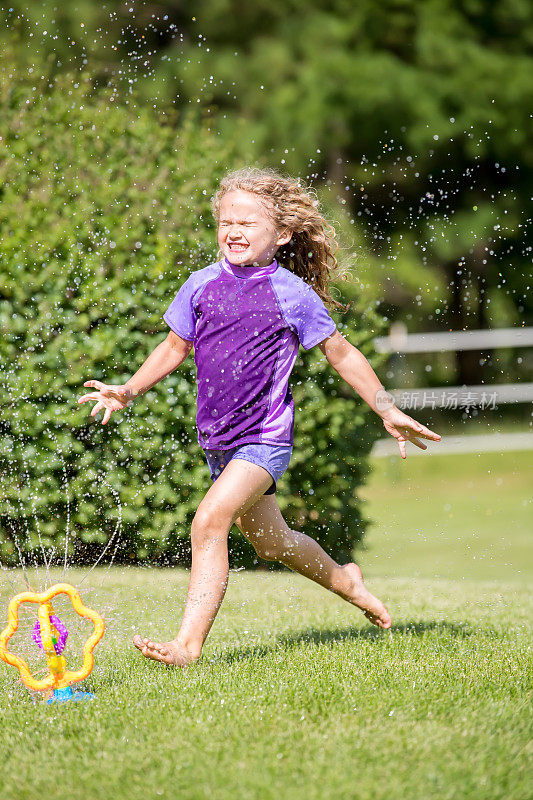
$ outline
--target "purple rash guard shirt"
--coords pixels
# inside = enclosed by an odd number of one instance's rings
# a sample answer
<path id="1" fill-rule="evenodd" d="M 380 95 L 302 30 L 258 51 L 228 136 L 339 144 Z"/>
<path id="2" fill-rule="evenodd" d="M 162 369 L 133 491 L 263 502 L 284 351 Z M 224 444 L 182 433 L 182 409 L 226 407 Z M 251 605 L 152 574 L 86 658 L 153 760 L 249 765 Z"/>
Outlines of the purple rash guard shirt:
<path id="1" fill-rule="evenodd" d="M 293 441 L 294 403 L 288 383 L 300 345 L 307 351 L 335 332 L 336 326 L 318 294 L 300 278 L 274 261 L 266 267 L 238 267 L 224 260 L 194 272 L 182 286 L 164 315 L 165 323 L 181 338 L 193 342 L 198 384 L 197 415 L 198 440 L 203 449 L 227 450 L 244 444 L 292 445 Z"/>

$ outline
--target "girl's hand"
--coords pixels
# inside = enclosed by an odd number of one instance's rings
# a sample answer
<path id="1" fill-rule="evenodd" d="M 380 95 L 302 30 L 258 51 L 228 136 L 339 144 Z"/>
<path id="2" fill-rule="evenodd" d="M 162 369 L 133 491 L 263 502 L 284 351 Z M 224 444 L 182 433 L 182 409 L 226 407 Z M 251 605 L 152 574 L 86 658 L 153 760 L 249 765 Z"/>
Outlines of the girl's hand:
<path id="1" fill-rule="evenodd" d="M 134 397 L 134 394 L 131 388 L 125 385 L 108 385 L 96 380 L 91 380 L 84 383 L 84 387 L 93 387 L 99 390 L 87 394 L 81 397 L 78 401 L 79 404 L 90 401 L 96 402 L 91 412 L 93 417 L 103 409 L 105 409 L 102 424 L 105 425 L 109 420 L 113 411 L 123 410 Z"/>
<path id="2" fill-rule="evenodd" d="M 397 439 L 400 452 L 402 458 L 406 459 L 405 444 L 406 441 L 410 441 L 418 447 L 424 450 L 428 447 L 417 437 L 421 437 L 436 441 L 440 441 L 442 437 L 416 421 L 394 406 L 383 413 L 382 417 L 384 426 L 388 433 Z"/>

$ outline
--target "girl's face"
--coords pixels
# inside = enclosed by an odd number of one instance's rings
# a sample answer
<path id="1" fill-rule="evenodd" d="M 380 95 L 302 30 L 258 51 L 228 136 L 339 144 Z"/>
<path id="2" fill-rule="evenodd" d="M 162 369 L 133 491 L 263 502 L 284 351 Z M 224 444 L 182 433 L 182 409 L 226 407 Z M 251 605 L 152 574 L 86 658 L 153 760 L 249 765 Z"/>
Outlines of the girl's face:
<path id="1" fill-rule="evenodd" d="M 277 249 L 291 239 L 292 232 L 288 231 L 281 233 L 277 231 L 274 224 L 257 195 L 243 190 L 230 190 L 223 195 L 220 202 L 218 229 L 218 245 L 225 258 L 234 266 L 266 266 L 272 262 Z"/>

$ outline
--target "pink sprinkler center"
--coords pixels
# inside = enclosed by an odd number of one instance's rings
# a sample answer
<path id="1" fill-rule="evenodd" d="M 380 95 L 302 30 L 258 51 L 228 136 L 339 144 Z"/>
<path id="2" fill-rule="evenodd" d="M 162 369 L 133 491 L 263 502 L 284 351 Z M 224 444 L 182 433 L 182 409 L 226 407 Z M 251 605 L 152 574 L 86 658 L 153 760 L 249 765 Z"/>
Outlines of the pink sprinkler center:
<path id="1" fill-rule="evenodd" d="M 50 621 L 52 625 L 52 640 L 56 654 L 60 655 L 65 647 L 68 635 L 68 629 L 56 615 L 50 615 Z M 44 649 L 42 642 L 40 626 L 39 620 L 36 621 L 32 635 L 33 639 L 40 649 Z"/>

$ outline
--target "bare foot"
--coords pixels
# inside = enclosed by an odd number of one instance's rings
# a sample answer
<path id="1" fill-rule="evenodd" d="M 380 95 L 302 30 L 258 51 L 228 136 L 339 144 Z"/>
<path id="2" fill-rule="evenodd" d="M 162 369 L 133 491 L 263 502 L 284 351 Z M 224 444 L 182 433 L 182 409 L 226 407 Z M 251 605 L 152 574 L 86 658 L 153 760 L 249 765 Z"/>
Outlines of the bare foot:
<path id="1" fill-rule="evenodd" d="M 199 656 L 195 656 L 186 648 L 173 641 L 161 643 L 155 642 L 137 635 L 133 636 L 133 643 L 142 653 L 146 657 L 166 664 L 172 666 L 186 667 L 196 661 Z"/>
<path id="2" fill-rule="evenodd" d="M 342 567 L 348 578 L 348 590 L 336 592 L 344 599 L 361 609 L 365 615 L 373 624 L 384 629 L 390 628 L 391 624 L 391 619 L 384 604 L 377 598 L 368 591 L 363 581 L 361 570 L 355 563 L 348 563 Z"/>

